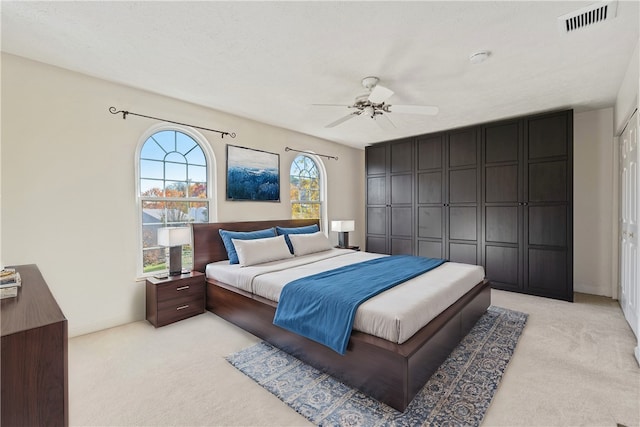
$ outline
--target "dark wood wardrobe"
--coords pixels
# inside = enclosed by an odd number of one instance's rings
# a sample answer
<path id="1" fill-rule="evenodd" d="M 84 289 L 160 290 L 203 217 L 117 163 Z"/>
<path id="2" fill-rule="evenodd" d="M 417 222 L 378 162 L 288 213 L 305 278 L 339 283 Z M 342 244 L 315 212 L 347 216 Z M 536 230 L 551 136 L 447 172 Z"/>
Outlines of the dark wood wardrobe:
<path id="1" fill-rule="evenodd" d="M 573 111 L 567 110 L 500 121 L 465 128 L 374 144 L 366 148 L 366 251 L 393 254 L 412 254 L 429 257 L 445 258 L 451 261 L 482 265 L 494 288 L 573 301 L 572 248 L 572 189 Z"/>

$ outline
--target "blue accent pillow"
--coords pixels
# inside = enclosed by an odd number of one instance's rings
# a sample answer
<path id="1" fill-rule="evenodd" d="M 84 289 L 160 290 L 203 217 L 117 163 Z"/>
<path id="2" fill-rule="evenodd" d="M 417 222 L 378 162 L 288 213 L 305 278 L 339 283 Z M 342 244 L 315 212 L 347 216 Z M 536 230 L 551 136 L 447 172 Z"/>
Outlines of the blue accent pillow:
<path id="1" fill-rule="evenodd" d="M 313 225 L 298 227 L 287 228 L 276 226 L 276 231 L 277 235 L 284 235 L 287 244 L 292 255 L 295 252 L 288 236 L 288 234 L 309 234 L 314 233 L 320 231 L 318 226 L 319 225 L 315 224 Z"/>
<path id="2" fill-rule="evenodd" d="M 273 227 L 268 229 L 260 230 L 249 232 L 241 232 L 219 229 L 219 233 L 222 239 L 224 245 L 227 252 L 230 264 L 239 264 L 239 261 L 235 247 L 231 239 L 248 240 L 275 237 L 276 235 L 275 229 Z"/>

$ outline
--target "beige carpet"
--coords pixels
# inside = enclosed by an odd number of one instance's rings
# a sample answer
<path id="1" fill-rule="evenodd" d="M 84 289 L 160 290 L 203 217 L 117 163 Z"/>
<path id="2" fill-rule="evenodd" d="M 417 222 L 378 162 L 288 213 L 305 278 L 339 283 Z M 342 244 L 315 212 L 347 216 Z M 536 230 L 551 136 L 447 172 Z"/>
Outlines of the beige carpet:
<path id="1" fill-rule="evenodd" d="M 69 343 L 69 392 L 71 425 L 132 426 L 188 425 L 269 426 L 309 425 L 308 421 L 226 362 L 224 356 L 260 341 L 208 312 L 196 317 L 157 329 L 143 321 L 71 339 Z M 640 370 L 633 356 L 635 337 L 626 323 L 617 302 L 610 299 L 577 294 L 575 303 L 570 303 L 493 290 L 491 299 L 494 305 L 529 313 L 529 318 L 514 355 L 484 420 L 483 426 L 564 426 L 583 425 L 594 426 L 640 426 Z"/>

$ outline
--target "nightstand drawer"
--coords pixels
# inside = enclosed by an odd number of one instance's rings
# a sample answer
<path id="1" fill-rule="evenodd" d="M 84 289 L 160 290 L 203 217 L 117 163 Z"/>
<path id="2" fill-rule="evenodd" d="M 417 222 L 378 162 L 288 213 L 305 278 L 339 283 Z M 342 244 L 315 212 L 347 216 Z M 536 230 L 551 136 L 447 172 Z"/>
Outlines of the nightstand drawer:
<path id="1" fill-rule="evenodd" d="M 204 312 L 204 298 L 191 299 L 187 298 L 181 298 L 158 304 L 157 321 L 157 326 L 161 326 L 175 322 Z"/>
<path id="2" fill-rule="evenodd" d="M 164 284 L 157 285 L 157 300 L 160 302 L 177 298 L 184 298 L 186 295 L 191 297 L 204 295 L 204 282 L 202 278 L 194 277 L 195 278 L 185 279 Z"/>

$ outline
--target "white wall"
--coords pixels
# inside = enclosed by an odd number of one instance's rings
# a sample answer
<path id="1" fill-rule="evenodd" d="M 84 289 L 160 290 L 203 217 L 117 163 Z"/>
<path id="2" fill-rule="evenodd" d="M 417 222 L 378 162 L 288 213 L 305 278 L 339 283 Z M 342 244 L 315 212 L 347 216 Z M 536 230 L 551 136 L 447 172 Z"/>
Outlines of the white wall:
<path id="1" fill-rule="evenodd" d="M 634 51 L 630 59 L 625 75 L 618 91 L 614 109 L 614 130 L 616 135 L 620 135 L 626 122 L 630 117 L 634 110 L 638 108 L 639 102 L 638 96 L 639 92 L 640 60 L 640 41 L 636 46 Z"/>
<path id="2" fill-rule="evenodd" d="M 108 112 L 110 106 L 154 116 L 237 133 L 235 140 L 203 131 L 216 156 L 217 220 L 225 221 L 290 218 L 290 208 L 287 188 L 289 165 L 297 153 L 284 151 L 285 146 L 339 156 L 339 161 L 323 159 L 328 175 L 328 219 L 354 218 L 358 229 L 350 236 L 354 244 L 364 244 L 364 151 L 278 128 L 10 55 L 2 54 L 2 73 L 1 234 L 2 261 L 7 265 L 37 263 L 69 322 L 69 335 L 74 336 L 145 318 L 144 282 L 136 281 L 138 211 L 136 207 L 134 160 L 136 146 L 142 134 L 157 122 L 151 120 L 130 116 L 125 120 Z M 282 203 L 228 202 L 224 200 L 226 143 L 280 153 Z M 338 240 L 334 232 L 329 237 Z"/>
<path id="3" fill-rule="evenodd" d="M 612 227 L 613 210 L 612 199 L 613 177 L 613 108 L 598 110 L 574 114 L 574 234 L 574 291 L 611 297 L 612 252 Z"/>

